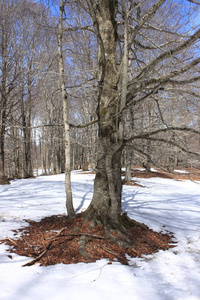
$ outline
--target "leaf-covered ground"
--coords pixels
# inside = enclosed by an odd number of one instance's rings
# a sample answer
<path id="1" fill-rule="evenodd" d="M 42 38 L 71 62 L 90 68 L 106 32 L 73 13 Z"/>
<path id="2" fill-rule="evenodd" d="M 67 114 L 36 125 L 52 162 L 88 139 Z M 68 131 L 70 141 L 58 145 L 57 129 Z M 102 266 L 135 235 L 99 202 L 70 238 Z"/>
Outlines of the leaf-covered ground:
<path id="1" fill-rule="evenodd" d="M 21 234 L 17 239 L 9 239 L 0 241 L 10 246 L 10 251 L 23 256 L 31 257 L 32 259 L 28 265 L 39 263 L 44 266 L 62 263 L 67 264 L 83 262 L 93 262 L 103 258 L 107 258 L 111 261 L 115 260 L 119 261 L 123 264 L 128 264 L 127 256 L 134 257 L 141 257 L 145 255 L 151 254 L 160 250 L 166 250 L 173 246 L 171 241 L 172 233 L 166 233 L 164 234 L 155 232 L 143 224 L 136 222 L 132 228 L 128 230 L 132 237 L 132 245 L 126 249 L 117 245 L 106 237 L 103 226 L 100 226 L 90 229 L 90 223 L 84 224 L 81 216 L 69 223 L 66 215 L 54 215 L 49 217 L 44 218 L 39 222 L 28 220 L 29 226 L 20 230 Z M 200 180 L 200 174 L 199 170 L 195 169 L 179 173 L 181 171 L 171 174 L 155 170 L 151 172 L 137 168 L 132 170 L 132 177 L 139 178 L 150 178 L 154 177 L 175 179 L 178 180 L 183 179 Z M 87 237 L 86 251 L 88 255 L 85 257 L 79 253 L 79 243 L 82 236 Z M 135 185 L 134 180 L 128 184 Z M 117 236 L 117 231 L 113 233 Z M 122 172 L 122 176 L 126 173 Z"/>
<path id="2" fill-rule="evenodd" d="M 44 218 L 40 222 L 31 221 L 27 221 L 30 225 L 25 228 L 20 230 L 21 234 L 17 239 L 9 239 L 2 241 L 11 246 L 11 253 L 14 252 L 20 255 L 34 258 L 34 260 L 30 260 L 30 264 L 33 264 L 37 262 L 44 266 L 62 263 L 66 264 L 83 262 L 87 263 L 96 261 L 103 258 L 107 258 L 111 261 L 119 261 L 123 264 L 128 264 L 127 254 L 131 257 L 140 257 L 143 255 L 151 254 L 160 250 L 166 250 L 170 248 L 171 237 L 167 234 L 163 234 L 155 232 L 142 224 L 136 222 L 134 226 L 128 231 L 131 233 L 133 240 L 133 244 L 130 248 L 126 249 L 117 245 L 106 237 L 102 226 L 98 226 L 92 229 L 89 228 L 89 223 L 83 224 L 83 218 L 76 218 L 73 222 L 69 223 L 66 216 L 57 215 Z M 79 244 L 81 236 L 86 236 L 88 240 L 86 246 L 88 257 L 84 257 L 79 254 Z"/>

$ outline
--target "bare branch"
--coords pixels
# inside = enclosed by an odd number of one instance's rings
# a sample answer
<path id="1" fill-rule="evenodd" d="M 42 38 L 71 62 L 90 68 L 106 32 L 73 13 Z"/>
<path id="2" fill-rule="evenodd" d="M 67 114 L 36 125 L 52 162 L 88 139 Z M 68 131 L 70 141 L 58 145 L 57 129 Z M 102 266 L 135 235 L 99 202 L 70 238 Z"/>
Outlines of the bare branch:
<path id="1" fill-rule="evenodd" d="M 142 98 L 136 101 L 138 102 L 137 103 L 141 102 L 149 96 L 155 94 L 161 87 L 163 90 L 163 86 L 165 86 L 168 84 L 177 85 L 181 85 L 191 83 L 193 83 L 200 80 L 200 76 L 196 76 L 189 79 L 176 80 L 172 80 L 171 78 L 176 77 L 183 74 L 194 67 L 200 63 L 200 58 L 199 58 L 195 60 L 194 60 L 189 64 L 184 67 L 169 73 L 163 76 L 157 77 L 159 78 L 154 78 L 147 80 L 144 81 L 139 84 L 136 81 L 134 85 L 133 84 L 133 83 L 129 85 L 129 87 L 127 95 L 127 102 L 130 107 L 130 102 L 133 97 L 139 92 L 146 91 L 147 87 L 150 87 L 151 91 Z M 133 102 L 134 105 L 136 102 Z M 136 87 L 135 85 L 136 83 L 137 85 Z M 152 87 L 150 86 L 153 85 Z"/>
<path id="2" fill-rule="evenodd" d="M 88 26 L 84 26 L 72 27 L 65 28 L 64 27 L 63 32 L 73 32 L 81 30 L 86 30 L 94 33 L 95 32 L 93 28 L 89 25 Z"/>
<path id="3" fill-rule="evenodd" d="M 146 22 L 151 18 L 164 3 L 167 0 L 158 0 L 149 10 L 140 20 L 138 23 L 138 24 L 135 29 L 138 31 L 145 23 Z"/>
<path id="4" fill-rule="evenodd" d="M 150 137 L 159 133 L 162 133 L 171 131 L 186 132 L 191 132 L 200 135 L 200 130 L 197 130 L 193 128 L 187 127 L 168 126 L 167 128 L 163 128 L 152 131 L 146 132 L 136 135 L 134 135 L 126 139 L 125 137 L 125 141 L 126 143 L 132 140 L 139 139 L 149 139 Z"/>
<path id="5" fill-rule="evenodd" d="M 192 3 L 200 5 L 200 2 L 195 0 L 186 0 Z"/>
<path id="6" fill-rule="evenodd" d="M 132 83 L 140 79 L 145 75 L 151 70 L 159 63 L 166 59 L 178 54 L 182 51 L 186 49 L 197 41 L 200 37 L 200 29 L 199 29 L 191 36 L 186 41 L 176 48 L 172 50 L 169 50 L 159 56 L 148 64 L 142 71 L 133 81 Z"/>
<path id="7" fill-rule="evenodd" d="M 18 128 L 22 129 L 25 128 L 32 129 L 36 129 L 48 127 L 64 127 L 64 125 L 62 124 L 46 124 L 35 126 L 26 126 L 13 124 L 9 124 L 8 127 L 13 128 Z M 85 128 L 97 123 L 99 121 L 96 119 L 92 121 L 85 124 L 73 124 L 69 123 L 70 127 L 75 128 Z"/>
<path id="8" fill-rule="evenodd" d="M 168 144 L 174 146 L 178 148 L 184 152 L 192 155 L 199 156 L 200 158 L 200 153 L 191 151 L 187 149 L 186 149 L 179 144 L 174 142 L 170 140 L 170 141 L 163 138 L 158 138 L 146 137 L 145 139 L 156 142 L 160 142 Z M 139 136 L 138 139 L 140 139 Z"/>
<path id="9" fill-rule="evenodd" d="M 142 27 L 156 12 L 162 5 L 166 0 L 158 0 L 149 10 L 139 21 L 136 27 L 134 29 L 133 27 L 133 32 L 131 40 L 129 44 L 129 48 L 130 50 L 131 46 L 135 39 L 136 34 Z"/>
<path id="10" fill-rule="evenodd" d="M 81 124 L 77 125 L 73 124 L 70 124 L 70 127 L 75 128 L 85 128 L 92 125 L 97 123 L 98 122 L 97 118 L 96 120 L 94 120 L 85 124 Z"/>

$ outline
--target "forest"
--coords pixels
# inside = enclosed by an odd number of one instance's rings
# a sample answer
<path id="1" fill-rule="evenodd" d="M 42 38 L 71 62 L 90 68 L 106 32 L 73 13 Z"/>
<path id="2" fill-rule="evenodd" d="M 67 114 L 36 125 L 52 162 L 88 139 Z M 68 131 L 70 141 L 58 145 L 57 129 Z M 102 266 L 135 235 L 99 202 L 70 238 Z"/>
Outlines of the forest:
<path id="1" fill-rule="evenodd" d="M 97 149 L 99 129 L 99 123 L 111 121 L 117 125 L 110 124 L 103 134 L 111 135 L 113 139 L 120 139 L 116 134 L 119 128 L 123 127 L 123 148 L 120 155 L 121 164 L 128 172 L 133 164 L 142 166 L 149 170 L 152 165 L 170 171 L 178 167 L 199 167 L 200 128 L 199 53 L 199 6 L 197 1 L 156 1 L 152 0 L 96 1 L 60 1 L 1 0 L 0 33 L 0 171 L 1 179 L 28 178 L 38 174 L 38 170 L 42 169 L 42 174 L 58 174 L 65 171 L 65 131 L 63 109 L 62 90 L 60 78 L 59 49 L 59 14 L 62 7 L 62 49 L 64 90 L 67 96 L 70 143 L 70 169 L 86 169 L 91 168 L 95 170 L 97 165 Z M 104 28 L 105 37 L 101 32 L 102 24 L 111 19 L 115 34 L 106 41 L 108 34 Z M 106 2 L 113 2 L 112 16 L 106 15 Z M 100 102 L 106 89 L 108 100 L 103 99 L 104 107 Z M 98 108 L 104 116 L 104 120 L 100 121 Z M 112 101 L 120 95 L 121 99 L 113 105 Z M 100 16 L 103 10 L 106 17 Z M 112 111 L 108 112 L 108 106 Z"/>
<path id="2" fill-rule="evenodd" d="M 199 283 L 200 251 L 199 213 L 200 143 L 200 1 L 196 0 L 0 0 L 0 224 L 0 259 L 1 263 L 0 298 L 12 300 L 19 299 L 96 299 L 167 300 L 200 299 Z"/>

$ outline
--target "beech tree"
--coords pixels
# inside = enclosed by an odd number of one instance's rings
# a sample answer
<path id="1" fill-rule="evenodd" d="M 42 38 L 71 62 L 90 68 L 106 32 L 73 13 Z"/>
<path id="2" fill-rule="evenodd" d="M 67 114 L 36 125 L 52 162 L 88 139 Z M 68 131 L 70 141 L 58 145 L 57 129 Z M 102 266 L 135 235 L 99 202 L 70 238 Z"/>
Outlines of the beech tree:
<path id="1" fill-rule="evenodd" d="M 71 163 L 70 148 L 71 150 L 70 143 L 70 131 L 69 120 L 68 97 L 65 85 L 64 67 L 63 52 L 63 23 L 64 5 L 64 1 L 62 0 L 60 2 L 59 12 L 58 33 L 58 46 L 59 62 L 59 66 L 60 84 L 62 97 L 63 113 L 64 124 L 65 140 L 65 177 L 66 199 L 66 206 L 68 213 L 69 217 L 73 217 L 75 216 L 75 212 L 73 207 L 73 203 L 71 185 Z"/>
<path id="2" fill-rule="evenodd" d="M 114 237 L 111 232 L 113 228 L 118 228 L 124 238 L 125 229 L 130 220 L 122 210 L 121 199 L 122 191 L 121 168 L 121 159 L 123 149 L 128 142 L 141 140 L 156 141 L 181 147 L 184 152 L 184 148 L 168 138 L 168 134 L 180 132 L 191 132 L 199 134 L 196 128 L 181 126 L 165 121 L 165 115 L 161 108 L 158 95 L 164 93 L 170 97 L 170 91 L 180 87 L 192 85 L 200 79 L 197 67 L 200 62 L 200 58 L 197 51 L 200 34 L 199 26 L 190 30 L 182 29 L 184 16 L 182 11 L 181 19 L 177 20 L 173 17 L 178 17 L 176 2 L 172 3 L 165 0 L 152 1 L 100 0 L 89 0 L 85 1 L 78 1 L 79 5 L 89 14 L 93 22 L 93 28 L 97 39 L 98 49 L 97 94 L 98 105 L 97 109 L 98 131 L 97 171 L 94 184 L 94 194 L 90 205 L 83 214 L 84 218 L 91 221 L 93 225 L 103 223 L 107 235 L 118 243 L 123 241 Z M 156 102 L 159 123 L 156 129 L 152 126 L 127 132 L 125 118 L 129 107 L 137 111 L 138 107 L 144 103 L 148 103 L 152 99 Z M 191 149 L 190 154 L 196 154 Z M 190 57 L 191 50 L 194 58 Z"/>
<path id="3" fill-rule="evenodd" d="M 123 242 L 112 235 L 112 228 L 118 228 L 122 236 L 126 235 L 126 228 L 131 222 L 122 209 L 121 201 L 122 191 L 121 169 L 123 153 L 128 153 L 125 161 L 130 171 L 133 156 L 142 156 L 141 161 L 145 163 L 147 168 L 156 163 L 166 165 L 173 159 L 172 166 L 178 159 L 178 151 L 184 152 L 186 157 L 199 157 L 199 65 L 200 61 L 199 50 L 200 30 L 198 20 L 199 6 L 197 1 L 137 0 L 78 0 L 70 1 L 66 0 L 52 1 L 59 10 L 53 9 L 44 15 L 41 8 L 51 1 L 44 1 L 42 6 L 34 1 L 16 1 L 16 5 L 26 3 L 29 11 L 24 10 L 24 19 L 27 28 L 23 27 L 24 22 L 16 22 L 23 32 L 27 43 L 16 40 L 13 44 L 7 35 L 13 25 L 9 18 L 5 21 L 1 18 L 1 29 L 2 35 L 0 57 L 1 70 L 0 141 L 0 173 L 4 168 L 4 139 L 9 146 L 9 138 L 17 138 L 17 143 L 12 142 L 17 167 L 20 159 L 20 151 L 27 155 L 22 161 L 27 161 L 27 174 L 33 173 L 31 169 L 33 146 L 31 137 L 36 123 L 40 129 L 41 156 L 44 169 L 53 172 L 63 169 L 63 163 L 59 164 L 64 155 L 63 146 L 65 142 L 65 161 L 67 205 L 68 216 L 75 217 L 70 184 L 71 157 L 83 157 L 86 149 L 90 149 L 96 142 L 96 132 L 98 126 L 98 150 L 88 151 L 88 157 L 81 160 L 81 165 L 90 163 L 94 166 L 94 158 L 96 154 L 96 174 L 92 201 L 82 216 L 94 226 L 99 223 L 103 224 L 107 235 L 118 243 Z M 16 69 L 19 73 L 17 84 L 14 88 L 22 93 L 12 98 L 12 79 L 16 80 Z M 18 109 L 13 110 L 8 105 L 15 97 Z M 7 54 L 16 47 L 12 54 L 18 53 L 18 60 Z M 10 137 L 6 136 L 5 125 L 7 126 Z M 16 68 L 8 68 L 12 63 L 16 63 Z M 75 147 L 70 150 L 71 141 Z M 39 14 L 34 14 L 36 7 Z M 6 117 L 10 116 L 8 125 Z M 128 236 L 125 240 L 129 242 Z"/>

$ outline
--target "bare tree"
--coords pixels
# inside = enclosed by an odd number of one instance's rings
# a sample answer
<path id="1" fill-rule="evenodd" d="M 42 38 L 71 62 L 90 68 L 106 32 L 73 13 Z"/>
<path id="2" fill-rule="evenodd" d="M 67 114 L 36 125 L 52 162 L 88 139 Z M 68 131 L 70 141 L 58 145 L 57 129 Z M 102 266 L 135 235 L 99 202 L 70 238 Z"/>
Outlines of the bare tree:
<path id="1" fill-rule="evenodd" d="M 20 86 L 21 97 L 16 97 L 19 109 L 12 110 L 8 132 L 13 139 L 15 133 L 14 129 L 18 128 L 16 136 L 18 142 L 14 150 L 19 162 L 19 152 L 23 140 L 30 143 L 25 152 L 30 152 L 37 148 L 36 142 L 33 146 L 30 136 L 33 129 L 39 127 L 42 162 L 45 170 L 57 172 L 59 163 L 63 155 L 63 146 L 65 147 L 66 205 L 69 217 L 75 217 L 70 180 L 71 158 L 81 160 L 81 165 L 85 162 L 94 164 L 91 158 L 96 153 L 89 150 L 96 142 L 96 126 L 98 126 L 97 172 L 95 177 L 93 198 L 90 205 L 82 215 L 86 220 L 90 220 L 92 225 L 103 224 L 108 237 L 120 244 L 127 245 L 130 241 L 126 234 L 126 227 L 130 225 L 131 221 L 122 210 L 121 199 L 122 192 L 121 165 L 123 150 L 127 146 L 131 155 L 127 165 L 131 166 L 132 154 L 136 157 L 140 156 L 149 165 L 158 163 L 165 166 L 170 159 L 170 153 L 174 164 L 178 161 L 179 151 L 184 152 L 186 157 L 198 157 L 199 137 L 199 69 L 200 58 L 198 52 L 200 33 L 199 25 L 195 19 L 194 27 L 183 24 L 200 9 L 198 5 L 184 1 L 185 9 L 177 5 L 177 1 L 155 0 L 100 0 L 68 1 L 60 0 L 59 15 L 53 9 L 51 22 L 41 23 L 40 28 L 36 28 L 32 39 L 28 39 L 27 53 L 21 53 L 21 67 L 17 66 L 21 73 L 17 92 Z M 1 80 L 1 100 L 7 99 L 1 102 L 1 126 L 5 126 L 4 116 L 5 112 L 11 112 L 8 108 L 10 75 L 6 70 Z M 7 67 L 7 55 L 3 51 L 5 47 L 1 47 L 1 62 L 2 70 Z M 126 243 L 112 235 L 112 228 L 117 228 Z M 5 139 L 5 127 L 0 127 L 1 149 Z M 46 31 L 46 45 L 42 43 L 40 35 Z M 59 49 L 49 51 L 54 42 Z M 73 141 L 73 154 L 69 148 Z M 70 126 L 73 130 L 70 137 Z M 74 161 L 73 165 L 80 165 Z M 61 115 L 61 103 L 63 116 Z"/>
<path id="2" fill-rule="evenodd" d="M 8 115 L 12 107 L 13 103 L 11 100 L 11 95 L 15 86 L 15 83 L 17 76 L 15 60 L 15 53 L 12 49 L 12 45 L 14 33 L 13 25 L 11 21 L 11 17 L 13 13 L 15 6 L 13 1 L 1 1 L 0 8 L 1 8 L 0 29 L 1 40 L 0 43 L 0 55 L 1 75 L 0 80 L 1 78 L 0 89 L 0 177 L 5 176 L 5 140 L 6 130 Z"/>
<path id="3" fill-rule="evenodd" d="M 66 202 L 66 206 L 69 218 L 73 218 L 75 216 L 75 212 L 73 206 L 72 194 L 71 185 L 71 162 L 70 149 L 71 151 L 70 144 L 70 131 L 69 120 L 68 101 L 68 97 L 65 86 L 65 77 L 64 70 L 63 51 L 62 47 L 63 35 L 63 23 L 64 5 L 64 1 L 60 0 L 60 11 L 59 15 L 58 32 L 58 46 L 59 62 L 59 66 L 60 82 L 62 95 L 63 111 L 64 126 L 65 134 L 65 180 L 66 198 L 67 196 Z"/>
<path id="4" fill-rule="evenodd" d="M 181 18 L 171 23 L 177 11 L 172 15 L 174 7 L 164 0 L 152 1 L 112 1 L 108 0 L 94 1 L 78 2 L 89 13 L 92 18 L 98 43 L 98 104 L 97 113 L 99 130 L 98 139 L 97 170 L 94 186 L 94 195 L 90 205 L 83 215 L 86 219 L 103 223 L 108 236 L 113 240 L 117 240 L 109 230 L 114 227 L 125 233 L 124 229 L 129 221 L 122 211 L 121 202 L 122 185 L 121 178 L 121 162 L 122 150 L 129 141 L 145 140 L 149 143 L 160 142 L 178 147 L 178 143 L 168 139 L 169 133 L 186 132 L 199 133 L 195 128 L 170 124 L 166 122 L 164 113 L 160 108 L 159 94 L 164 94 L 170 96 L 167 89 L 195 83 L 200 79 L 197 69 L 200 59 L 195 50 L 200 34 L 200 28 L 189 32 L 184 31 L 181 27 Z M 145 120 L 143 128 L 134 126 L 134 131 L 130 133 L 126 131 L 125 117 L 129 108 L 133 107 L 136 112 L 142 104 L 147 103 L 153 99 L 156 105 L 156 114 L 159 122 L 157 127 L 145 125 Z M 194 57 L 192 60 L 188 50 L 193 48 Z M 128 78 L 129 68 L 132 68 L 132 79 Z M 120 55 L 117 50 L 119 43 L 122 50 Z M 137 147 L 133 146 L 135 151 L 140 151 Z M 153 118 L 151 113 L 148 118 Z M 179 146 L 184 152 L 184 147 Z M 149 149 L 146 154 L 148 158 Z M 162 17 L 163 22 L 159 23 Z"/>

